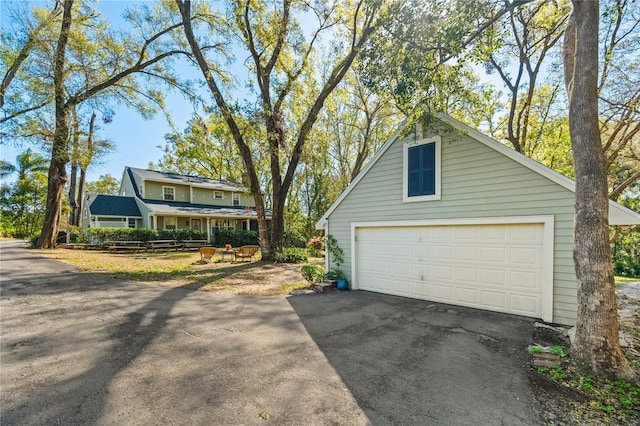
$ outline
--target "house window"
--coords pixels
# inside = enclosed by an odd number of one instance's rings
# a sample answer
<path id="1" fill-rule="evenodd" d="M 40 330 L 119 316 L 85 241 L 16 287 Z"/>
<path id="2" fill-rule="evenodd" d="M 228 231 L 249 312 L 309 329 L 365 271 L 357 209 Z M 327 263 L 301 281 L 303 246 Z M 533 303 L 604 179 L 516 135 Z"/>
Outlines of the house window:
<path id="1" fill-rule="evenodd" d="M 240 206 L 240 195 L 238 194 L 233 194 L 233 206 Z"/>
<path id="2" fill-rule="evenodd" d="M 128 220 L 128 228 L 136 228 L 136 219 L 130 218 Z"/>
<path id="3" fill-rule="evenodd" d="M 163 186 L 163 199 L 167 201 L 171 201 L 175 200 L 175 188 L 173 187 Z"/>
<path id="4" fill-rule="evenodd" d="M 235 228 L 235 221 L 233 220 L 217 220 L 213 221 L 213 229 L 216 230 L 234 230 Z"/>
<path id="5" fill-rule="evenodd" d="M 441 140 L 439 136 L 435 136 L 430 138 L 405 143 L 403 147 L 403 201 L 408 202 L 438 200 L 441 198 L 440 189 L 440 166 Z"/>
<path id="6" fill-rule="evenodd" d="M 224 199 L 224 193 L 220 191 L 214 191 L 214 199 Z"/>
<path id="7" fill-rule="evenodd" d="M 176 228 L 177 222 L 177 218 L 175 217 L 165 217 L 164 220 L 164 229 L 171 230 L 175 230 Z"/>

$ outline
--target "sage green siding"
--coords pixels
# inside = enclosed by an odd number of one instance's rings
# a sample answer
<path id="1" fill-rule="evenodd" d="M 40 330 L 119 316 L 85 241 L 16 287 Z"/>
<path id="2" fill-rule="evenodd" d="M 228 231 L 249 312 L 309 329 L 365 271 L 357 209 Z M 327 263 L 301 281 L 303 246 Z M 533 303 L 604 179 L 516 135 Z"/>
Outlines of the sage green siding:
<path id="1" fill-rule="evenodd" d="M 192 203 L 196 204 L 200 204 L 220 206 L 233 206 L 233 194 L 237 194 L 239 196 L 240 202 L 239 206 L 245 207 L 248 206 L 256 206 L 252 195 L 248 195 L 240 192 L 234 192 L 218 190 L 214 190 L 209 188 L 203 188 L 193 187 L 192 193 L 193 195 Z M 214 193 L 215 191 L 223 193 L 223 199 L 218 199 L 214 198 Z"/>
<path id="2" fill-rule="evenodd" d="M 135 200 L 142 217 L 142 226 L 140 227 L 152 229 L 152 224 L 149 219 L 149 216 L 151 212 L 152 212 L 150 208 L 146 207 L 148 206 L 136 197 Z"/>
<path id="3" fill-rule="evenodd" d="M 555 223 L 554 236 L 554 266 L 553 321 L 562 324 L 574 324 L 576 320 L 576 280 L 572 255 L 572 242 L 574 207 L 574 193 L 470 137 L 457 133 L 448 135 L 442 134 L 441 157 L 441 200 L 403 203 L 403 140 L 396 140 L 328 217 L 328 233 L 334 236 L 344 251 L 344 272 L 351 278 L 351 223 L 358 222 L 451 219 L 520 216 L 553 215 Z"/>
<path id="4" fill-rule="evenodd" d="M 169 184 L 161 182 L 145 181 L 143 198 L 154 200 L 164 200 L 164 196 L 163 187 L 174 187 L 174 201 L 181 202 L 190 202 L 190 187 L 187 185 L 173 184 Z"/>
<path id="5" fill-rule="evenodd" d="M 130 180 L 126 167 L 121 181 L 121 185 L 119 193 L 120 196 L 124 196 L 133 197 L 135 196 L 135 192 L 133 184 L 131 182 L 131 178 Z M 138 177 L 134 176 L 134 179 L 139 179 Z"/>

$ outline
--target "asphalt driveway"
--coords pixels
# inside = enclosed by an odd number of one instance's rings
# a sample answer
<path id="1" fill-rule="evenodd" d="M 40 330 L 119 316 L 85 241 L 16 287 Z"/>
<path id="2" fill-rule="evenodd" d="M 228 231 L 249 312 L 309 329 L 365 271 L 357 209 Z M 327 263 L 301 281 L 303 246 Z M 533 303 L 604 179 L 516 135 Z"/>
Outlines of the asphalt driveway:
<path id="1" fill-rule="evenodd" d="M 37 256 L 18 241 L 0 241 L 1 270 L 0 295 L 0 424 L 5 425 L 50 424 L 124 424 L 128 425 L 177 424 L 341 424 L 348 425 L 371 424 L 541 424 L 532 410 L 532 398 L 528 388 L 525 350 L 531 335 L 532 322 L 522 318 L 362 292 L 353 292 L 284 297 L 248 297 L 216 294 L 180 289 L 167 289 L 115 280 L 104 275 L 84 273 L 64 264 Z"/>

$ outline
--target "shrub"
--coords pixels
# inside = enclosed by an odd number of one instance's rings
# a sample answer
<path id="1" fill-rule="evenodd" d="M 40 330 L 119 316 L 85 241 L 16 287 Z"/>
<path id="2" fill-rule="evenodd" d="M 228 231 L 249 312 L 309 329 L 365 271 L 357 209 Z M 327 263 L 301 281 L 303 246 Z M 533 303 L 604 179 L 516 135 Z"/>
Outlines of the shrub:
<path id="1" fill-rule="evenodd" d="M 324 256 L 323 252 L 322 251 L 311 248 L 308 248 L 307 251 L 309 257 L 314 257 L 319 258 Z"/>
<path id="2" fill-rule="evenodd" d="M 30 237 L 29 242 L 30 240 L 30 248 L 34 248 L 37 246 L 38 240 L 40 237 L 40 233 L 39 235 L 35 235 Z"/>
<path id="3" fill-rule="evenodd" d="M 298 248 L 302 248 L 306 247 L 305 239 L 300 232 L 291 230 L 287 231 L 284 231 L 283 236 L 283 243 L 284 247 Z"/>
<path id="4" fill-rule="evenodd" d="M 327 271 L 325 275 L 326 279 L 331 280 L 339 280 L 344 279 L 346 278 L 344 274 L 340 268 L 336 266 L 334 266 L 328 271 Z"/>
<path id="5" fill-rule="evenodd" d="M 273 257 L 273 261 L 280 263 L 300 263 L 307 262 L 308 258 L 306 250 L 301 248 L 285 248 L 282 253 L 275 253 Z"/>
<path id="6" fill-rule="evenodd" d="M 315 265 L 306 264 L 301 266 L 301 273 L 304 278 L 311 283 L 316 283 L 320 282 L 324 279 L 325 271 L 323 267 Z"/>
<path id="7" fill-rule="evenodd" d="M 158 239 L 168 239 L 180 241 L 193 240 L 204 239 L 208 239 L 205 233 L 201 231 L 192 229 L 178 229 L 176 230 L 158 230 Z"/>
<path id="8" fill-rule="evenodd" d="M 89 243 L 95 245 L 100 245 L 104 244 L 108 241 L 146 241 L 158 239 L 158 233 L 154 230 L 143 228 L 90 228 L 86 230 L 86 236 Z"/>
<path id="9" fill-rule="evenodd" d="M 244 230 L 219 230 L 215 237 L 215 244 L 223 246 L 221 245 L 229 244 L 234 247 L 239 247 L 245 245 L 259 245 L 259 238 L 258 231 Z"/>

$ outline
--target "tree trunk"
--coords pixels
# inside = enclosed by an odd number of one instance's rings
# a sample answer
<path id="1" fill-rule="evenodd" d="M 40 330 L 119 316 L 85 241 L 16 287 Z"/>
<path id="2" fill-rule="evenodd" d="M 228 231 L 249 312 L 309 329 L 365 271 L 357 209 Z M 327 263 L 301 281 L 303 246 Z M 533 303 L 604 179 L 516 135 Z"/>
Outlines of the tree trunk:
<path id="1" fill-rule="evenodd" d="M 96 115 L 95 110 L 90 117 L 89 130 L 87 140 L 86 152 L 80 165 L 80 179 L 77 192 L 77 196 L 75 204 L 76 207 L 75 212 L 75 225 L 80 226 L 84 196 L 84 187 L 86 180 L 86 171 L 89 165 L 93 161 L 94 153 L 94 145 L 93 140 L 95 125 Z"/>
<path id="2" fill-rule="evenodd" d="M 75 107 L 74 107 L 71 111 L 71 120 L 73 123 L 73 131 L 71 137 L 72 142 L 71 151 L 71 169 L 69 182 L 68 201 L 70 209 L 68 221 L 70 226 L 77 226 L 76 217 L 77 219 L 77 201 L 76 199 L 77 195 L 76 191 L 77 187 L 78 161 L 80 155 L 79 148 L 80 131 L 79 129 L 80 125 Z"/>
<path id="3" fill-rule="evenodd" d="M 586 373 L 600 377 L 631 377 L 632 372 L 620 348 L 618 314 L 609 240 L 607 182 L 604 156 L 602 150 L 599 131 L 597 86 L 598 68 L 598 30 L 599 8 L 598 1 L 585 1 L 573 0 L 573 10 L 565 38 L 564 52 L 565 80 L 569 97 L 569 121 L 575 172 L 576 188 L 574 235 L 574 259 L 578 289 L 578 314 L 575 340 L 572 350 L 574 361 L 579 369 Z"/>
<path id="4" fill-rule="evenodd" d="M 78 185 L 77 197 L 76 204 L 76 209 L 75 226 L 79 226 L 82 219 L 82 211 L 84 199 L 84 188 L 86 180 L 86 171 L 84 168 L 80 168 L 80 177 Z"/>
<path id="5" fill-rule="evenodd" d="M 68 195 L 68 200 L 71 210 L 69 213 L 69 225 L 73 226 L 77 226 L 76 220 L 78 207 L 77 203 L 76 188 L 78 169 L 78 165 L 74 162 L 72 162 L 71 170 L 70 175 L 70 183 Z"/>
<path id="6" fill-rule="evenodd" d="M 44 222 L 43 228 L 37 246 L 43 248 L 55 248 L 57 234 L 59 227 L 63 192 L 67 179 L 66 166 L 68 162 L 68 141 L 69 137 L 68 118 L 68 108 L 65 103 L 64 70 L 66 50 L 72 18 L 71 11 L 74 0 L 65 0 L 61 29 L 55 52 L 54 81 L 55 113 L 56 125 L 52 144 L 51 159 L 48 175 L 48 188 Z"/>
<path id="7" fill-rule="evenodd" d="M 282 252 L 284 244 L 284 209 L 286 197 L 280 192 L 277 194 L 273 193 L 272 208 L 271 239 L 271 249 L 275 252 Z"/>

